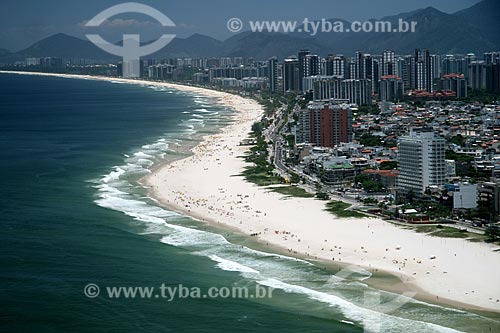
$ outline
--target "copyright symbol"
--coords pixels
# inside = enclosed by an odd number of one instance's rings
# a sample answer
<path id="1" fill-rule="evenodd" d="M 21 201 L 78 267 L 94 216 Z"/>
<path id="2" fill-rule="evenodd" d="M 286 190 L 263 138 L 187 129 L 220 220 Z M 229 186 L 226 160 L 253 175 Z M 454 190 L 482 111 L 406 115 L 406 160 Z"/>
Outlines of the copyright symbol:
<path id="1" fill-rule="evenodd" d="M 87 284 L 84 288 L 84 294 L 89 298 L 94 298 L 98 296 L 100 292 L 100 291 L 99 287 L 95 284 L 94 284 L 90 283 L 92 284 Z"/>
<path id="2" fill-rule="evenodd" d="M 227 21 L 227 26 L 228 30 L 234 33 L 241 31 L 243 27 L 243 23 L 241 19 L 237 18 L 232 18 Z"/>

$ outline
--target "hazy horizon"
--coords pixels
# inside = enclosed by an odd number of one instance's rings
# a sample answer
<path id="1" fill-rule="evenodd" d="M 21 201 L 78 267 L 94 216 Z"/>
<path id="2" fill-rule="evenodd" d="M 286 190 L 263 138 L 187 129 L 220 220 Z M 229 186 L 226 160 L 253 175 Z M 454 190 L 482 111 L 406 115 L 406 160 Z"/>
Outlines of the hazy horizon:
<path id="1" fill-rule="evenodd" d="M 170 2 L 149 0 L 141 2 L 157 9 L 166 14 L 177 24 L 171 31 L 181 38 L 198 33 L 222 40 L 229 38 L 234 34 L 227 30 L 226 23 L 229 18 L 236 17 L 246 20 L 301 20 L 306 17 L 310 19 L 337 18 L 349 20 L 364 20 L 400 14 L 431 6 L 446 13 L 452 13 L 469 7 L 481 1 L 478 0 L 430 0 L 401 2 L 396 0 L 383 1 L 355 0 L 348 3 L 321 0 L 306 4 L 302 2 L 281 0 L 271 3 L 260 0 L 249 3 L 238 3 L 235 7 L 234 3 L 227 0 L 216 0 L 209 3 L 193 0 L 174 3 Z M 107 7 L 124 2 L 115 0 L 107 1 L 90 0 L 84 3 L 69 3 L 59 0 L 32 3 L 34 2 L 5 0 L 0 5 L 0 47 L 14 52 L 24 49 L 39 40 L 57 33 L 63 33 L 77 37 L 83 38 L 86 31 L 84 27 L 85 22 Z M 164 30 L 153 19 L 140 15 L 118 15 L 107 25 L 99 28 L 99 32 L 111 40 L 120 40 L 123 33 L 131 33 L 139 31 L 144 40 L 154 39 Z"/>

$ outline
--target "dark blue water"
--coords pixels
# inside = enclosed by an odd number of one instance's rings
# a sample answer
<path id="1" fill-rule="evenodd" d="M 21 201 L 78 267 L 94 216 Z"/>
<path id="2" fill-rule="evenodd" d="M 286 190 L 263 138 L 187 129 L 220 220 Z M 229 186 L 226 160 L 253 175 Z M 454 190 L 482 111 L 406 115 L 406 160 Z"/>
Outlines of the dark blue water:
<path id="1" fill-rule="evenodd" d="M 238 300 L 179 300 L 169 303 L 162 300 L 107 300 L 103 298 L 89 299 L 84 296 L 83 287 L 90 282 L 107 285 L 155 286 L 163 282 L 190 286 L 231 285 L 231 274 L 215 269 L 211 261 L 160 243 L 155 235 L 139 235 L 139 227 L 134 228 L 130 217 L 94 204 L 96 190 L 89 181 L 109 172 L 111 167 L 123 162 L 123 154 L 157 138 L 170 129 L 177 130 L 183 111 L 195 108 L 192 98 L 184 95 L 166 94 L 142 87 L 91 81 L 9 75 L 0 75 L 0 123 L 1 225 L 0 242 L 2 263 L 1 278 L 2 299 L 1 324 L 3 331 L 61 331 L 70 329 L 80 331 L 184 331 L 215 332 L 230 327 L 230 331 L 281 328 L 285 331 L 325 331 L 332 327 L 330 322 L 272 308 L 263 304 Z M 345 328 L 345 332 L 361 331 Z"/>
<path id="2" fill-rule="evenodd" d="M 471 332 L 479 325 L 496 325 L 487 319 L 468 313 L 413 302 L 391 316 L 377 317 L 374 312 L 363 308 L 362 291 L 368 288 L 357 279 L 349 281 L 337 280 L 331 273 L 306 263 L 267 254 L 232 244 L 219 234 L 206 231 L 199 223 L 157 207 L 136 182 L 160 159 L 184 154 L 186 143 L 193 145 L 199 133 L 210 133 L 229 121 L 230 111 L 216 105 L 209 98 L 152 87 L 85 80 L 0 74 L 0 217 L 1 297 L 0 330 L 7 332 L 109 331 L 132 332 L 142 331 L 177 332 L 363 332 L 363 327 L 376 331 L 375 320 L 382 322 L 382 332 L 445 332 L 440 325 Z M 162 283 L 200 288 L 261 285 L 276 287 L 273 299 L 176 299 L 170 303 L 164 299 L 110 299 L 101 295 L 95 298 L 87 298 L 82 291 L 88 283 L 95 283 L 103 289 L 107 286 L 158 286 Z M 232 234 L 226 236 L 241 244 L 244 237 Z"/>

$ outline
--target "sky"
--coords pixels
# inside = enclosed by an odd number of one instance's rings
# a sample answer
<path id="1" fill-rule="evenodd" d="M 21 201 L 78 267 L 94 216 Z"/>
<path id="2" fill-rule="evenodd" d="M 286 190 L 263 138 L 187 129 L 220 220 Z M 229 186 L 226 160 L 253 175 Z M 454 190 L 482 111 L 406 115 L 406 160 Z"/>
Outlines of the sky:
<path id="1" fill-rule="evenodd" d="M 101 11 L 113 5 L 126 2 L 126 0 L 87 0 L 83 1 L 65 0 L 0 0 L 0 47 L 13 51 L 18 51 L 41 39 L 56 33 L 64 33 L 82 38 L 89 32 L 98 33 L 112 42 L 120 40 L 123 33 L 140 33 L 143 40 L 148 41 L 155 39 L 163 33 L 173 33 L 180 37 L 186 37 L 195 33 L 199 33 L 223 40 L 232 36 L 226 25 L 228 19 L 235 17 L 245 22 L 249 20 L 296 20 L 301 21 L 306 17 L 312 20 L 338 18 L 363 21 L 372 18 L 380 18 L 431 6 L 449 14 L 472 6 L 480 0 L 300 0 L 254 0 L 250 1 L 222 0 L 138 0 L 135 1 L 154 7 L 169 17 L 177 26 L 166 31 L 151 18 L 141 15 L 119 15 L 114 17 L 106 24 L 93 30 L 85 27 L 85 23 Z"/>

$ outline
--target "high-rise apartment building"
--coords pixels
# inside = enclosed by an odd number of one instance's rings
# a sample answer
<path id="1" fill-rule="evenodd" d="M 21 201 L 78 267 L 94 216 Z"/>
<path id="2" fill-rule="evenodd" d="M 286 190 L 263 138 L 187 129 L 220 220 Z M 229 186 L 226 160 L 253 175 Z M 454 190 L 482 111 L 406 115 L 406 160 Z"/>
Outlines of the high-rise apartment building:
<path id="1" fill-rule="evenodd" d="M 359 105 L 372 104 L 372 91 L 371 80 L 363 79 L 350 79 L 346 80 L 333 80 L 331 88 L 331 98 L 336 99 L 349 100 L 349 102 Z"/>
<path id="2" fill-rule="evenodd" d="M 486 66 L 484 61 L 474 61 L 469 64 L 468 72 L 469 72 L 468 78 L 469 76 L 468 84 L 471 89 L 475 90 L 479 90 L 486 89 Z"/>
<path id="3" fill-rule="evenodd" d="M 432 79 L 432 67 L 430 54 L 428 49 L 424 50 L 416 49 L 414 56 L 413 72 L 414 78 L 414 89 L 430 92 L 434 91 L 433 90 Z"/>
<path id="4" fill-rule="evenodd" d="M 321 66 L 320 57 L 317 55 L 313 55 L 309 54 L 305 56 L 305 60 L 304 77 L 320 75 L 321 71 Z"/>
<path id="5" fill-rule="evenodd" d="M 383 53 L 382 60 L 381 75 L 383 76 L 392 75 L 396 75 L 396 65 L 395 52 L 393 51 L 384 51 Z"/>
<path id="6" fill-rule="evenodd" d="M 310 51 L 306 49 L 300 49 L 298 53 L 299 72 L 299 76 L 298 81 L 299 79 L 298 87 L 299 91 L 303 92 L 303 85 L 302 87 L 303 78 L 308 75 L 306 75 L 306 70 L 307 66 L 306 61 L 306 56 L 310 54 Z"/>
<path id="7" fill-rule="evenodd" d="M 326 60 L 326 75 L 329 76 L 334 76 L 340 78 L 345 78 L 346 76 L 346 61 L 344 56 L 342 55 L 329 55 Z"/>
<path id="8" fill-rule="evenodd" d="M 467 97 L 467 87 L 465 77 L 463 74 L 458 74 L 453 73 L 449 74 L 445 74 L 441 80 L 441 89 L 455 92 L 457 98 L 462 98 Z"/>
<path id="9" fill-rule="evenodd" d="M 444 184 L 446 177 L 445 150 L 446 142 L 444 138 L 437 136 L 430 128 L 423 128 L 419 129 L 414 129 L 410 131 L 409 135 L 400 137 L 398 145 L 398 153 L 399 173 L 397 183 L 398 193 L 403 195 L 412 192 L 416 195 L 422 195 L 428 187 L 434 185 L 438 186 Z"/>
<path id="10" fill-rule="evenodd" d="M 311 143 L 318 146 L 327 147 L 333 147 L 343 142 L 348 142 L 352 141 L 352 112 L 348 105 L 342 104 L 343 105 L 321 102 L 311 102 L 306 109 L 300 111 L 299 118 L 299 124 L 297 134 L 297 142 Z"/>
<path id="11" fill-rule="evenodd" d="M 380 89 L 379 87 L 380 101 L 398 101 L 402 99 L 404 86 L 403 85 L 403 80 L 399 77 L 395 75 L 388 75 L 382 76 L 379 83 Z"/>
<path id="12" fill-rule="evenodd" d="M 284 92 L 295 92 L 299 91 L 300 71 L 299 60 L 296 58 L 288 58 L 284 60 L 283 67 L 283 88 Z"/>
<path id="13" fill-rule="evenodd" d="M 273 57 L 269 59 L 268 64 L 268 69 L 269 87 L 269 91 L 273 93 L 278 91 L 278 61 L 276 57 Z"/>

